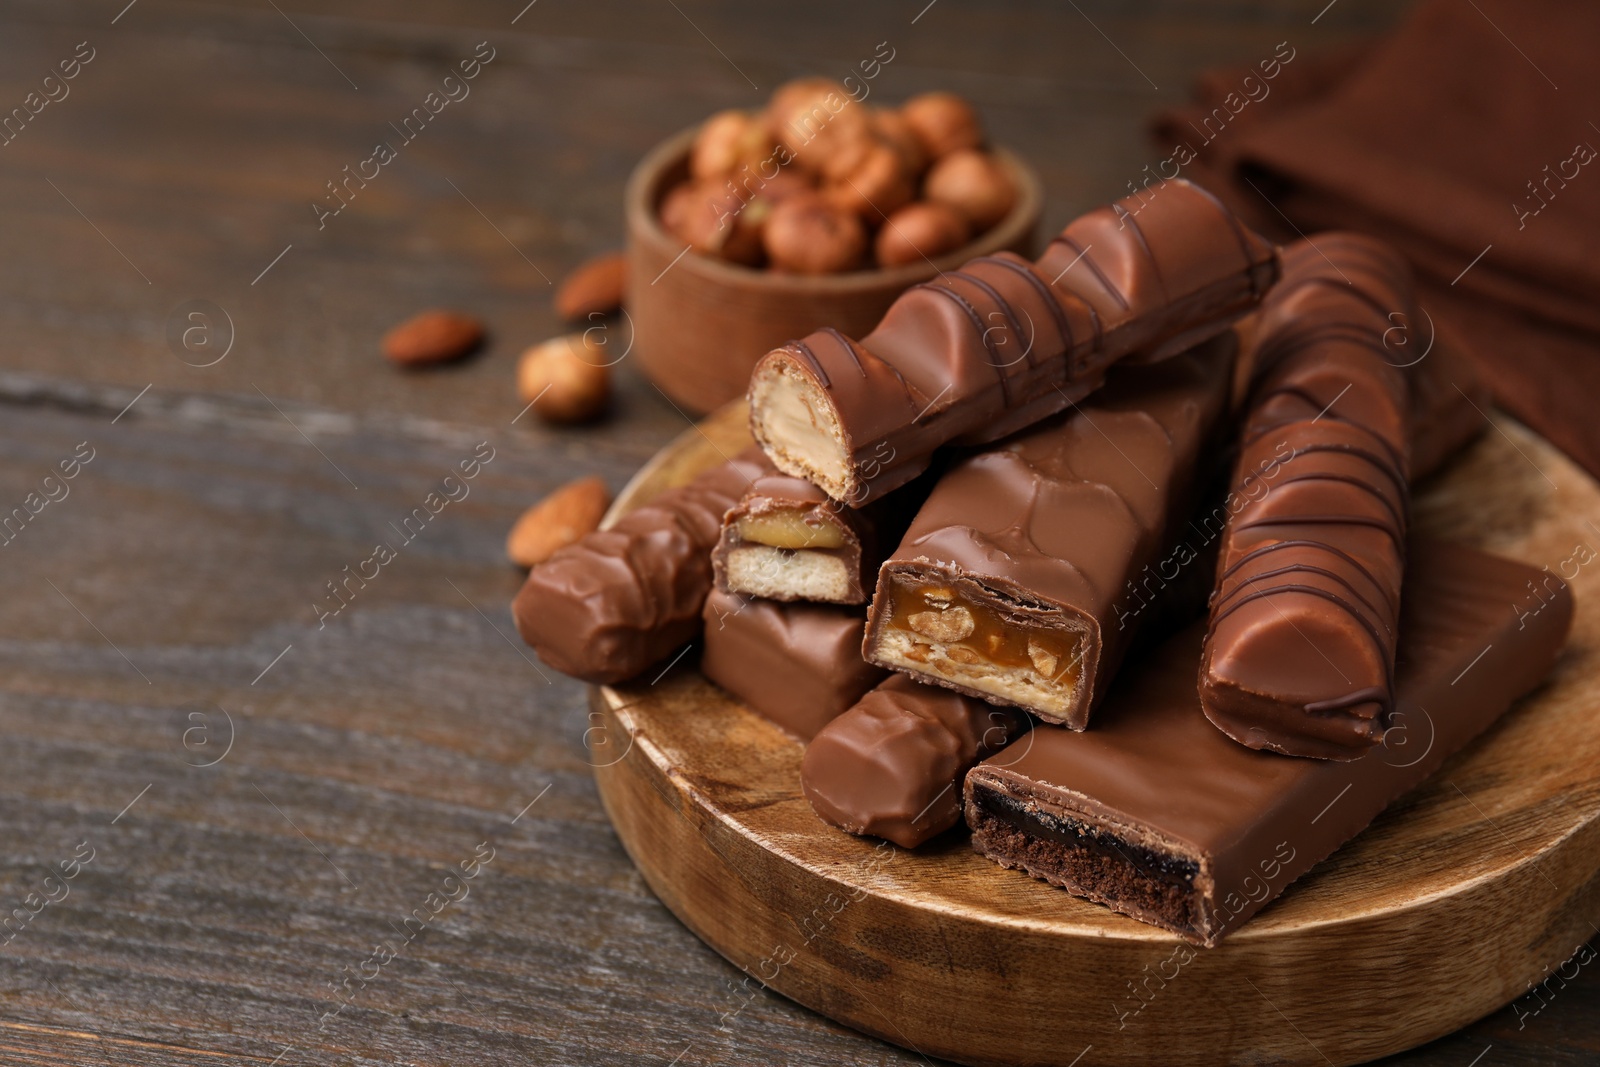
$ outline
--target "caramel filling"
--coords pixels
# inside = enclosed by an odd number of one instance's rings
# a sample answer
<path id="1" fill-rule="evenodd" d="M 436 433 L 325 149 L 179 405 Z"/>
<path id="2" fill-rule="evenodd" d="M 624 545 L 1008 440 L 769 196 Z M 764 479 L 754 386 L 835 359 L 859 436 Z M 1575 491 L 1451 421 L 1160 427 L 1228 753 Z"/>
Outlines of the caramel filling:
<path id="1" fill-rule="evenodd" d="M 772 510 L 755 515 L 745 515 L 736 520 L 736 532 L 741 540 L 776 548 L 790 550 L 813 549 L 839 549 L 846 546 L 845 534 L 838 524 L 820 515 L 813 508 L 793 509 Z"/>
<path id="2" fill-rule="evenodd" d="M 913 659 L 932 650 L 922 642 L 939 642 L 944 655 L 956 664 L 986 665 L 1013 670 L 1030 670 L 1050 683 L 1070 690 L 1076 686 L 1081 672 L 1082 637 L 1070 630 L 1027 626 L 994 610 L 993 606 L 965 594 L 953 585 L 912 583 L 896 580 L 890 584 L 890 614 L 886 627 L 908 635 L 914 642 Z"/>

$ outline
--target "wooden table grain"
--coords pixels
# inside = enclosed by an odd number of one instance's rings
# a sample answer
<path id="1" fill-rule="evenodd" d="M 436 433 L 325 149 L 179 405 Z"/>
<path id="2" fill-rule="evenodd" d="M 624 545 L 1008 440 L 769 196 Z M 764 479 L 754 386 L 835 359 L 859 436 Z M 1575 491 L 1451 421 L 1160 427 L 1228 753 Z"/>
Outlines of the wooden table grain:
<path id="1" fill-rule="evenodd" d="M 1152 160 L 1141 121 L 1208 66 L 1331 45 L 1385 27 L 1396 13 L 1378 0 L 1217 5 L 1161 0 L 1136 5 L 822 0 L 780 9 L 722 2 L 147 0 L 10 0 L 0 11 L 0 115 L 16 113 L 0 151 L 0 516 L 14 516 L 0 539 L 0 916 L 0 1062 L 8 1064 L 888 1064 L 920 1061 L 763 992 L 685 931 L 650 895 L 611 833 L 592 784 L 583 689 L 543 668 L 516 639 L 507 606 L 520 577 L 502 561 L 502 536 L 519 510 L 562 480 L 594 472 L 616 488 L 686 420 L 623 361 L 614 415 L 593 429 L 551 431 L 520 415 L 511 372 L 520 348 L 556 333 L 549 284 L 583 257 L 621 243 L 620 189 L 632 162 L 661 138 L 717 108 L 755 105 L 785 77 L 844 72 L 887 40 L 895 56 L 873 87 L 886 101 L 943 86 L 975 98 L 999 140 L 1021 149 L 1045 179 L 1047 230 L 1122 189 Z M 1600 989 L 1587 953 L 1504 1012 L 1393 1062 L 1429 1065 L 1591 1063 L 1600 1052 Z M 494 331 L 487 351 L 456 368 L 401 374 L 377 357 L 376 339 L 394 320 L 436 303 L 479 313 Z M 463 98 L 446 105 L 333 217 L 312 207 L 418 106 L 460 60 L 493 52 Z M 346 582 L 382 541 L 396 552 L 372 580 Z M 476 457 L 479 471 L 433 513 L 446 476 Z M 198 307 L 209 317 L 199 348 L 174 342 Z M 68 82 L 43 80 L 75 56 L 91 56 Z"/>

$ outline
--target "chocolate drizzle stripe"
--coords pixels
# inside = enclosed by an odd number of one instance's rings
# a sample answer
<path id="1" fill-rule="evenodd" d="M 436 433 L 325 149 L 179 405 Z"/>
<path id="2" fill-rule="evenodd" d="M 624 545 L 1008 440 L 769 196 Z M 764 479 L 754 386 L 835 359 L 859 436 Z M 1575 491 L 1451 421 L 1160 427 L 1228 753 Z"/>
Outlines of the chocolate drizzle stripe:
<path id="1" fill-rule="evenodd" d="M 996 373 L 996 377 L 1007 406 L 1011 405 L 1011 383 L 1005 369 L 999 362 L 999 355 L 989 337 L 977 310 L 966 298 L 948 286 L 927 282 L 914 287 L 940 294 L 956 303 L 966 314 L 978 336 L 979 340 L 992 358 L 988 362 Z"/>
<path id="2" fill-rule="evenodd" d="M 1220 586 L 1215 602 L 1219 607 L 1243 590 L 1248 589 L 1253 582 L 1264 582 L 1273 578 L 1306 573 L 1318 574 L 1342 586 L 1375 616 L 1381 616 L 1387 611 L 1392 611 L 1392 606 L 1382 610 L 1370 602 L 1347 576 L 1328 568 L 1309 563 L 1296 563 L 1252 574 L 1249 579 L 1240 582 L 1229 589 Z"/>
<path id="3" fill-rule="evenodd" d="M 1201 185 L 1198 190 L 1215 208 L 1220 216 L 1224 219 L 1234 235 L 1239 246 L 1242 258 L 1248 263 L 1251 259 L 1248 237 L 1240 220 L 1217 196 Z M 1252 292 L 1259 297 L 1264 291 L 1258 279 L 1252 273 L 1251 280 Z"/>
<path id="4" fill-rule="evenodd" d="M 1358 526 L 1381 530 L 1402 554 L 1404 550 L 1404 536 L 1389 524 L 1379 519 L 1360 516 L 1330 514 L 1322 515 L 1300 516 L 1296 515 L 1263 517 L 1239 524 L 1234 528 L 1241 531 L 1284 526 Z"/>
<path id="5" fill-rule="evenodd" d="M 1278 486 L 1311 482 L 1332 482 L 1350 485 L 1377 499 L 1390 515 L 1395 526 L 1402 534 L 1406 526 L 1406 518 L 1393 501 L 1376 486 L 1355 476 L 1328 472 L 1308 472 L 1291 476 L 1278 481 Z"/>
<path id="6" fill-rule="evenodd" d="M 794 340 L 787 347 L 806 364 L 817 378 L 822 388 L 827 390 L 832 388 L 832 381 L 813 351 L 804 340 Z"/>
<path id="7" fill-rule="evenodd" d="M 1101 288 L 1113 298 L 1123 310 L 1127 310 L 1130 306 L 1126 295 L 1113 285 L 1089 253 L 1089 249 L 1080 246 L 1075 239 L 1063 234 L 1052 241 L 1052 244 L 1060 243 L 1072 250 L 1097 280 Z M 1138 234 L 1141 245 L 1145 244 L 1142 231 Z M 1120 203 L 1112 206 L 1120 210 Z"/>
<path id="8" fill-rule="evenodd" d="M 1345 600 L 1332 592 L 1312 586 L 1289 584 L 1256 591 L 1239 599 L 1224 609 L 1213 613 L 1212 622 L 1213 628 L 1245 605 L 1289 593 L 1305 594 L 1320 598 L 1338 606 L 1366 632 L 1379 656 L 1388 664 L 1386 692 L 1380 700 L 1374 701 L 1381 704 L 1384 716 L 1390 712 L 1393 688 L 1393 674 L 1392 657 L 1388 655 L 1389 641 L 1382 635 L 1365 614 L 1356 610 Z M 1304 638 L 1316 648 L 1308 636 Z"/>
<path id="9" fill-rule="evenodd" d="M 985 256 L 973 261 L 998 265 L 1015 272 L 1025 279 L 1036 291 L 1041 300 L 1049 309 L 1055 322 L 1059 336 L 1068 352 L 1075 346 L 1070 322 L 1057 296 L 1044 281 L 1032 269 L 1021 263 L 998 256 Z"/>
<path id="10" fill-rule="evenodd" d="M 1362 562 L 1343 550 L 1326 542 L 1307 539 L 1286 539 L 1254 548 L 1226 569 L 1219 578 L 1219 586 L 1234 577 L 1239 569 L 1266 554 L 1290 548 L 1304 548 L 1327 553 L 1337 557 L 1359 573 L 1374 587 L 1388 595 L 1390 591 Z M 1393 607 L 1399 608 L 1396 602 Z"/>
<path id="11" fill-rule="evenodd" d="M 1409 483 L 1401 469 L 1402 465 L 1389 446 L 1369 430 L 1349 424 L 1342 424 L 1361 430 L 1376 441 L 1384 445 L 1387 456 L 1376 454 L 1358 446 L 1341 442 L 1323 441 L 1307 445 L 1296 446 L 1293 456 L 1283 462 L 1287 465 L 1300 456 L 1322 453 L 1338 453 L 1360 458 L 1384 473 L 1394 485 L 1401 499 L 1409 499 Z M 1243 443 L 1242 450 L 1250 448 L 1268 436 L 1280 436 L 1285 443 L 1298 423 L 1286 423 L 1265 428 Z"/>
<path id="12" fill-rule="evenodd" d="M 1159 263 L 1147 238 L 1134 213 L 1128 212 L 1118 204 L 1118 208 L 1124 216 L 1124 223 L 1135 235 L 1161 291 L 1163 300 L 1171 301 L 1171 295 Z"/>
<path id="13" fill-rule="evenodd" d="M 996 304 L 996 309 L 1006 318 L 1006 324 L 1012 338 L 1020 343 L 1020 326 L 1013 307 L 1001 293 L 981 278 L 973 274 L 962 272 L 952 276 L 978 288 Z M 1023 356 L 1028 362 L 1029 366 L 1033 365 L 1032 353 L 1034 348 L 1034 338 L 1030 338 Z M 1018 361 L 1014 360 L 1004 366 L 1013 366 Z M 989 331 L 986 327 L 984 334 L 986 340 Z"/>
<path id="14" fill-rule="evenodd" d="M 831 327 L 824 327 L 820 332 L 829 337 L 847 353 L 858 371 L 859 375 L 864 379 L 868 376 L 864 365 L 850 340 L 836 329 Z"/>

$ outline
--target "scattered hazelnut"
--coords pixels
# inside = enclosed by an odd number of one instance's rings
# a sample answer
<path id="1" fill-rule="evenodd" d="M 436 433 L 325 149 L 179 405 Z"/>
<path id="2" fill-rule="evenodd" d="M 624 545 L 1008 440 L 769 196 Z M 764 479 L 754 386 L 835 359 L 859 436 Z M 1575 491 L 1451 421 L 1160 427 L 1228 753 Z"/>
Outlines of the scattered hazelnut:
<path id="1" fill-rule="evenodd" d="M 595 314 L 608 315 L 616 313 L 622 305 L 627 272 L 627 258 L 621 253 L 610 253 L 590 259 L 576 267 L 562 282 L 554 296 L 555 311 L 566 321 L 582 321 Z"/>
<path id="2" fill-rule="evenodd" d="M 763 244 L 774 268 L 801 274 L 823 274 L 847 270 L 859 265 L 866 248 L 866 231 L 858 216 L 833 206 L 816 193 L 791 196 L 774 207 L 763 231 Z"/>
<path id="3" fill-rule="evenodd" d="M 877 234 L 875 245 L 876 262 L 881 266 L 891 267 L 943 256 L 961 247 L 969 239 L 969 225 L 965 217 L 953 207 L 937 201 L 919 201 L 908 205 L 891 215 Z"/>
<path id="4" fill-rule="evenodd" d="M 1015 203 L 1016 191 L 1011 179 L 997 161 L 986 153 L 973 150 L 963 150 L 952 153 L 935 163 L 925 179 L 924 192 L 929 200 L 946 203 L 962 213 L 979 233 L 986 230 L 1004 218 Z"/>
<path id="5" fill-rule="evenodd" d="M 458 359 L 472 352 L 482 343 L 486 332 L 480 321 L 463 313 L 440 309 L 432 309 L 420 313 L 392 328 L 383 338 L 382 351 L 391 362 L 407 366 L 418 366 Z"/>
<path id="6" fill-rule="evenodd" d="M 916 197 L 912 174 L 908 171 L 900 154 L 886 142 L 875 140 L 856 168 L 835 181 L 828 182 L 823 189 L 823 196 L 835 206 L 870 219 L 883 219 L 911 201 Z"/>
<path id="7" fill-rule="evenodd" d="M 609 370 L 604 352 L 584 334 L 573 334 L 554 339 L 532 347 L 522 355 L 518 368 L 518 390 L 523 400 L 532 404 L 535 412 L 547 422 L 563 424 L 587 421 L 599 415 L 605 408 L 610 394 Z"/>
<path id="8" fill-rule="evenodd" d="M 978 148 L 985 141 L 981 121 L 972 105 L 956 94 L 945 92 L 929 92 L 911 98 L 900 108 L 900 114 L 915 134 L 930 159 L 937 160 L 955 151 Z"/>
<path id="9" fill-rule="evenodd" d="M 557 551 L 597 529 L 612 499 L 603 481 L 596 477 L 588 477 L 565 484 L 525 511 L 518 519 L 507 536 L 506 550 L 509 560 L 520 567 L 530 568 L 542 563 Z"/>

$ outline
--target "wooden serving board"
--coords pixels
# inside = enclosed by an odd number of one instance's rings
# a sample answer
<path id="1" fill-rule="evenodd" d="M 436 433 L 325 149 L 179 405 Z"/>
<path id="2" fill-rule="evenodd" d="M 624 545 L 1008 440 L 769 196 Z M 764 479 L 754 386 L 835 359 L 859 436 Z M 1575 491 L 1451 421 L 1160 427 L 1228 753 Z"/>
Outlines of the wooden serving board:
<path id="1" fill-rule="evenodd" d="M 801 745 L 699 676 L 690 654 L 658 679 L 593 691 L 590 740 L 601 795 L 616 831 L 655 894 L 698 936 L 758 982 L 839 1022 L 918 1052 L 971 1064 L 1110 1065 L 1253 1063 L 1355 1064 L 1439 1037 L 1513 1000 L 1600 931 L 1600 781 L 1600 487 L 1542 440 L 1504 417 L 1416 499 L 1415 527 L 1565 573 L 1575 588 L 1578 611 L 1570 646 L 1546 685 L 1218 948 L 1204 950 L 982 859 L 958 831 L 915 852 L 848 835 L 820 822 L 799 792 Z M 617 514 L 748 445 L 742 404 L 721 411 L 671 444 L 638 474 L 616 504 Z M 1538 609 L 1532 592 L 1508 613 Z M 736 1002 L 722 1025 L 737 1027 Z"/>

